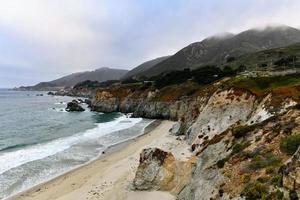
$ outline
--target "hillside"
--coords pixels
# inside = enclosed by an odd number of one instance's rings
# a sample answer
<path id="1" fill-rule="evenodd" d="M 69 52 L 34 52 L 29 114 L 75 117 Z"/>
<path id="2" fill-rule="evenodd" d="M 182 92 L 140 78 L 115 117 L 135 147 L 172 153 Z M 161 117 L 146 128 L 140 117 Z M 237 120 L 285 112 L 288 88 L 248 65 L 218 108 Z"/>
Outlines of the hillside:
<path id="1" fill-rule="evenodd" d="M 81 82 L 83 82 L 87 80 L 94 81 L 102 82 L 110 80 L 118 80 L 128 72 L 127 70 L 118 69 L 106 68 L 100 68 L 93 71 L 80 72 L 71 74 L 52 81 L 46 82 L 42 82 L 34 86 L 25 87 L 21 87 L 21 89 L 36 90 L 50 90 L 55 88 L 64 87 L 71 87 Z"/>
<path id="2" fill-rule="evenodd" d="M 228 34 L 228 35 L 221 37 L 216 36 L 208 38 L 202 41 L 191 44 L 164 61 L 145 71 L 141 75 L 149 77 L 176 70 L 182 70 L 186 68 L 194 69 L 207 65 L 218 65 L 223 64 L 232 59 L 232 57 L 238 57 L 247 54 L 259 51 L 286 46 L 299 42 L 300 42 L 300 31 L 294 28 L 285 26 L 279 27 L 268 27 L 261 30 L 255 29 L 251 29 L 235 35 Z"/>
<path id="3" fill-rule="evenodd" d="M 140 74 L 141 74 L 145 71 L 151 68 L 161 62 L 165 60 L 171 56 L 163 56 L 165 57 L 160 57 L 143 63 L 129 71 L 126 75 L 121 78 L 123 79 L 134 78 L 138 78 Z"/>
<path id="4" fill-rule="evenodd" d="M 299 110 L 300 94 L 300 77 L 298 73 L 293 75 L 272 77 L 236 77 L 226 78 L 205 86 L 190 81 L 177 85 L 172 85 L 159 89 L 135 84 L 127 85 L 116 85 L 107 89 L 99 89 L 93 98 L 92 110 L 102 112 L 113 112 L 118 111 L 132 114 L 136 117 L 142 117 L 158 119 L 169 119 L 178 121 L 170 131 L 178 140 L 182 140 L 189 144 L 193 156 L 188 157 L 183 161 L 178 159 L 178 155 L 183 155 L 168 149 L 144 149 L 140 155 L 139 166 L 132 183 L 136 190 L 151 190 L 169 191 L 181 200 L 232 199 L 298 199 L 300 192 L 299 178 L 300 114 Z M 178 169 L 186 173 L 183 177 L 178 174 Z M 190 170 L 190 163 L 194 163 L 192 170 Z"/>
<path id="5" fill-rule="evenodd" d="M 227 65 L 231 67 L 233 69 L 237 69 L 240 67 L 245 69 L 264 70 L 274 70 L 278 69 L 280 70 L 290 68 L 299 68 L 300 66 L 300 43 L 296 43 L 285 47 L 283 47 L 267 50 L 257 52 L 243 55 L 239 57 L 232 59 L 232 61 L 223 64 L 224 66 Z"/>

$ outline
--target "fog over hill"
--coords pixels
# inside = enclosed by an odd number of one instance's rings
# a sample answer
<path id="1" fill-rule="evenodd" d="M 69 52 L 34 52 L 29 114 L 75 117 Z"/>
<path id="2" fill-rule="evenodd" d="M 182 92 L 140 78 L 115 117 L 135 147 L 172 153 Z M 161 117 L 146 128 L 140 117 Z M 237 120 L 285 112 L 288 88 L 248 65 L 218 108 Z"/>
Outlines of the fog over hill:
<path id="1" fill-rule="evenodd" d="M 227 34 L 220 36 L 209 37 L 200 42 L 193 43 L 182 49 L 172 56 L 149 69 L 144 71 L 139 75 L 149 77 L 176 70 L 181 70 L 188 68 L 195 69 L 207 65 L 219 65 L 225 63 L 229 57 L 237 57 L 246 54 L 274 48 L 287 46 L 295 43 L 300 42 L 300 30 L 286 26 L 272 26 L 261 29 L 251 29 L 240 33 L 236 35 L 231 34 Z"/>

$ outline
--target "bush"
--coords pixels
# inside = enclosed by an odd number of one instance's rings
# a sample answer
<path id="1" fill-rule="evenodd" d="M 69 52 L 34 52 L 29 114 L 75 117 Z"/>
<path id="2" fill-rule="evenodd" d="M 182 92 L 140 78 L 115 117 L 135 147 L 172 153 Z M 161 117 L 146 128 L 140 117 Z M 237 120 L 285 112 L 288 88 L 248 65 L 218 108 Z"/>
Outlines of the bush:
<path id="1" fill-rule="evenodd" d="M 235 128 L 234 127 L 233 134 L 235 138 L 240 138 L 244 136 L 249 132 L 254 130 L 254 126 L 242 125 L 240 126 L 239 126 Z"/>
<path id="2" fill-rule="evenodd" d="M 281 163 L 281 159 L 274 156 L 273 154 L 269 153 L 270 154 L 262 155 L 258 155 L 254 157 L 249 165 L 249 168 L 252 170 L 257 170 L 268 167 L 270 168 L 272 166 L 274 167 L 280 165 Z"/>
<path id="3" fill-rule="evenodd" d="M 274 175 L 271 179 L 271 183 L 275 186 L 281 186 L 282 184 L 282 175 L 281 174 L 278 174 Z"/>
<path id="4" fill-rule="evenodd" d="M 227 160 L 228 159 L 222 159 L 218 161 L 217 160 L 217 164 L 218 168 L 223 168 Z"/>
<path id="5" fill-rule="evenodd" d="M 241 181 L 244 183 L 249 183 L 251 179 L 251 175 L 249 174 L 245 174 L 241 176 Z"/>
<path id="6" fill-rule="evenodd" d="M 296 135 L 292 135 L 287 137 L 283 139 L 282 140 L 280 144 L 280 150 L 284 152 L 289 155 L 293 155 L 297 150 L 300 144 L 300 134 L 294 134 Z"/>
<path id="7" fill-rule="evenodd" d="M 232 149 L 232 155 L 236 154 L 240 152 L 245 149 L 245 148 L 249 146 L 249 143 L 238 143 L 234 145 Z"/>
<path id="8" fill-rule="evenodd" d="M 248 200 L 263 199 L 265 199 L 268 194 L 268 187 L 265 185 L 261 183 L 257 182 L 253 183 L 251 183 L 247 185 L 246 186 L 243 190 L 241 194 Z"/>

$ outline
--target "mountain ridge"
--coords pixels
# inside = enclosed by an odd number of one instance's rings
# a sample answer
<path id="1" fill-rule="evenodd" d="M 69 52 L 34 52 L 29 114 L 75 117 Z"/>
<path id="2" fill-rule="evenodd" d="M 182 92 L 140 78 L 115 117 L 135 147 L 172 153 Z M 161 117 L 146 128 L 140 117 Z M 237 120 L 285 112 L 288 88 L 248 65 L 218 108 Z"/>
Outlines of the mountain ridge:
<path id="1" fill-rule="evenodd" d="M 41 82 L 33 86 L 23 86 L 18 89 L 29 90 L 44 90 L 42 89 L 49 90 L 64 87 L 72 87 L 77 84 L 86 80 L 102 82 L 109 80 L 118 80 L 128 72 L 128 70 L 112 68 L 104 67 L 90 71 L 78 72 L 70 74 L 54 80 L 46 82 Z"/>
<path id="2" fill-rule="evenodd" d="M 231 37 L 224 37 L 226 38 L 212 36 L 205 39 L 200 42 L 193 43 L 185 47 L 167 59 L 140 74 L 143 76 L 150 77 L 176 70 L 182 70 L 186 68 L 190 68 L 193 69 L 201 67 L 205 65 L 219 65 L 225 63 L 227 58 L 231 57 L 235 57 L 263 50 L 287 46 L 295 43 L 300 42 L 300 30 L 292 27 L 284 26 L 280 26 L 276 27 L 267 27 L 261 30 L 259 29 L 250 29 L 235 35 L 231 35 Z"/>

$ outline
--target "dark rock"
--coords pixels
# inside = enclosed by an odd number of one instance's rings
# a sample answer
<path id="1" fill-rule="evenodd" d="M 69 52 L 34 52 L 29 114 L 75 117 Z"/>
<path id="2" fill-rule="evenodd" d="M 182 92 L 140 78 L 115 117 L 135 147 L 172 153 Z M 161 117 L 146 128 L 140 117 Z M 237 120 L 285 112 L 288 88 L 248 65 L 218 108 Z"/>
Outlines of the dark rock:
<path id="1" fill-rule="evenodd" d="M 79 104 L 79 102 L 78 101 L 74 99 L 74 100 L 71 101 L 74 103 Z"/>
<path id="2" fill-rule="evenodd" d="M 81 99 L 77 99 L 77 100 L 80 104 L 85 102 Z"/>
<path id="3" fill-rule="evenodd" d="M 90 108 L 92 104 L 91 100 L 87 99 L 85 99 L 84 102 L 85 103 L 87 104 L 89 108 Z"/>
<path id="4" fill-rule="evenodd" d="M 55 93 L 50 91 L 50 92 L 47 93 L 47 95 L 51 95 L 51 96 L 55 95 Z"/>
<path id="5" fill-rule="evenodd" d="M 74 99 L 73 101 L 68 103 L 67 106 L 66 111 L 71 112 L 80 112 L 85 111 L 85 109 L 81 107 L 78 103 L 74 102 Z"/>
<path id="6" fill-rule="evenodd" d="M 299 199 L 296 191 L 292 190 L 294 191 L 290 191 L 289 194 L 290 200 L 298 200 Z"/>

